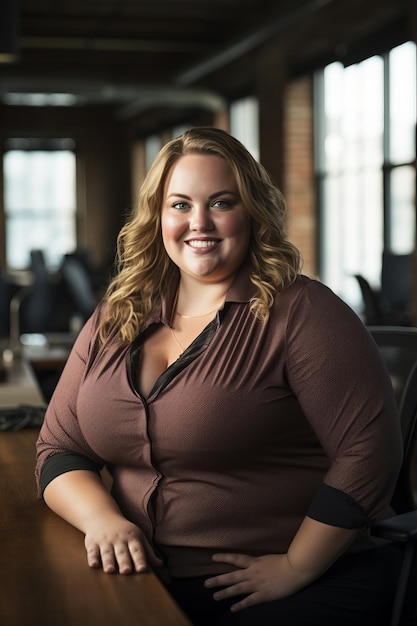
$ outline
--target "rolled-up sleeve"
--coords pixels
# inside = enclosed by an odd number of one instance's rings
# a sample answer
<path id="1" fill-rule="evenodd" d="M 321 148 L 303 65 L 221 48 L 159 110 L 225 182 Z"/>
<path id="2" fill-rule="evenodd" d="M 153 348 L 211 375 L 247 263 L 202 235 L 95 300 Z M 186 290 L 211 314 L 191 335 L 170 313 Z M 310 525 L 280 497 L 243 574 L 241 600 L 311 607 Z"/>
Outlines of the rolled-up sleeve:
<path id="1" fill-rule="evenodd" d="M 74 470 L 80 463 L 80 458 L 86 459 L 83 466 L 87 464 L 90 469 L 101 470 L 104 464 L 101 458 L 97 456 L 85 441 L 77 419 L 77 399 L 80 386 L 86 372 L 87 365 L 93 346 L 98 312 L 96 311 L 81 331 L 73 347 L 56 388 L 47 409 L 36 445 L 36 463 L 35 474 L 38 492 L 38 497 L 41 497 L 46 482 L 63 471 L 68 471 L 71 467 L 62 463 L 57 456 L 58 463 L 54 464 L 58 469 L 51 472 L 51 463 L 47 480 L 40 477 L 46 460 L 62 453 L 73 453 Z"/>

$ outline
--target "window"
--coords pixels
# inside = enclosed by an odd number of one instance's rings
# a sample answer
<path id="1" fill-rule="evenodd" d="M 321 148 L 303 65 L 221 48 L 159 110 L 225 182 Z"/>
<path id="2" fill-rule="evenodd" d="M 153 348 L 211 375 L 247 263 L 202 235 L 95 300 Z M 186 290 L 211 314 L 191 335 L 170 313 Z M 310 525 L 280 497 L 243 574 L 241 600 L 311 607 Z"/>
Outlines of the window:
<path id="1" fill-rule="evenodd" d="M 414 250 L 415 232 L 415 200 L 413 192 L 415 188 L 415 169 L 413 164 L 416 154 L 415 135 L 416 137 L 417 81 L 416 44 L 409 42 L 392 50 L 389 56 L 389 85 L 388 114 L 389 134 L 387 134 L 387 157 L 388 178 L 387 182 L 388 198 L 388 214 L 387 219 L 389 226 L 386 244 L 391 251 L 400 254 L 406 254 Z"/>
<path id="2" fill-rule="evenodd" d="M 230 131 L 232 135 L 241 141 L 256 160 L 259 161 L 259 111 L 258 100 L 253 96 L 234 101 L 230 107 Z"/>
<path id="3" fill-rule="evenodd" d="M 416 73 L 416 45 L 410 41 L 381 56 L 375 56 L 346 68 L 339 63 L 332 63 L 316 76 L 316 168 L 319 187 L 321 255 L 320 264 L 320 278 L 352 306 L 359 307 L 362 299 L 353 274 L 362 274 L 376 288 L 380 287 L 382 256 L 383 251 L 406 255 L 414 249 L 415 233 L 415 175 Z"/>
<path id="4" fill-rule="evenodd" d="M 159 135 L 151 135 L 146 138 L 145 145 L 145 149 L 146 171 L 149 170 L 160 150 L 162 146 L 161 139 Z"/>
<path id="5" fill-rule="evenodd" d="M 49 267 L 53 269 L 58 266 L 64 254 L 76 249 L 76 202 L 75 155 L 73 150 L 33 148 L 33 142 L 29 141 L 30 149 L 24 147 L 24 140 L 12 140 L 10 148 L 6 150 L 3 161 L 6 246 L 6 262 L 10 269 L 20 269 L 28 267 L 31 249 L 42 249 Z"/>

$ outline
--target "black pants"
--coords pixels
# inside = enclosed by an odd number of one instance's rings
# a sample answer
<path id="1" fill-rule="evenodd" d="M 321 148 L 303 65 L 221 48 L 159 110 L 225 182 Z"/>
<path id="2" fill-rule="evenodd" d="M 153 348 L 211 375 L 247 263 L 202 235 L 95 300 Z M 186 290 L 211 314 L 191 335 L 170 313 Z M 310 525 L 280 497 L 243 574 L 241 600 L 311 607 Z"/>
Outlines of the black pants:
<path id="1" fill-rule="evenodd" d="M 194 626 L 384 626 L 388 621 L 401 559 L 401 554 L 395 545 L 341 557 L 329 570 L 316 581 L 304 589 L 285 599 L 265 603 L 244 609 L 235 613 L 230 613 L 230 606 L 237 601 L 238 597 L 221 601 L 214 601 L 212 597 L 214 590 L 204 589 L 204 582 L 207 577 L 175 579 L 166 587 L 191 620 Z"/>

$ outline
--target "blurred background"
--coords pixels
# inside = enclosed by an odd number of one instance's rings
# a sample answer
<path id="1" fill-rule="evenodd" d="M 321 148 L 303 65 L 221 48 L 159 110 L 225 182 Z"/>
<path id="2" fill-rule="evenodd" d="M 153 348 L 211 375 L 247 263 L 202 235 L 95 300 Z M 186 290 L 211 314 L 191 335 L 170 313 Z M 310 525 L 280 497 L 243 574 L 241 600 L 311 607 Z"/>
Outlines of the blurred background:
<path id="1" fill-rule="evenodd" d="M 76 332 L 103 293 L 112 272 L 117 232 L 134 206 L 138 188 L 154 156 L 162 144 L 191 126 L 209 124 L 230 131 L 264 164 L 287 197 L 289 236 L 303 253 L 305 274 L 319 277 L 352 306 L 367 324 L 415 325 L 416 157 L 416 73 L 417 2 L 411 0 L 135 0 L 0 0 L 0 338 L 23 334 Z"/>

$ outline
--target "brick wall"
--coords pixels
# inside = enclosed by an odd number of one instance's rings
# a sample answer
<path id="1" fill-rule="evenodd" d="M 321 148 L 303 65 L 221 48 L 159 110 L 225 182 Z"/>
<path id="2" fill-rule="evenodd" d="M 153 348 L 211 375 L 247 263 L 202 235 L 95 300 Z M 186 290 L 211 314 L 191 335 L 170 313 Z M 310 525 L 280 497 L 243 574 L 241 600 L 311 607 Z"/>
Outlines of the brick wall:
<path id="1" fill-rule="evenodd" d="M 317 230 L 316 211 L 316 199 L 314 173 L 313 140 L 313 86 L 311 77 L 303 77 L 288 84 L 284 99 L 284 158 L 283 189 L 288 205 L 288 222 L 289 238 L 300 249 L 304 259 L 303 271 L 308 275 L 317 275 L 317 267 L 316 234 Z"/>

